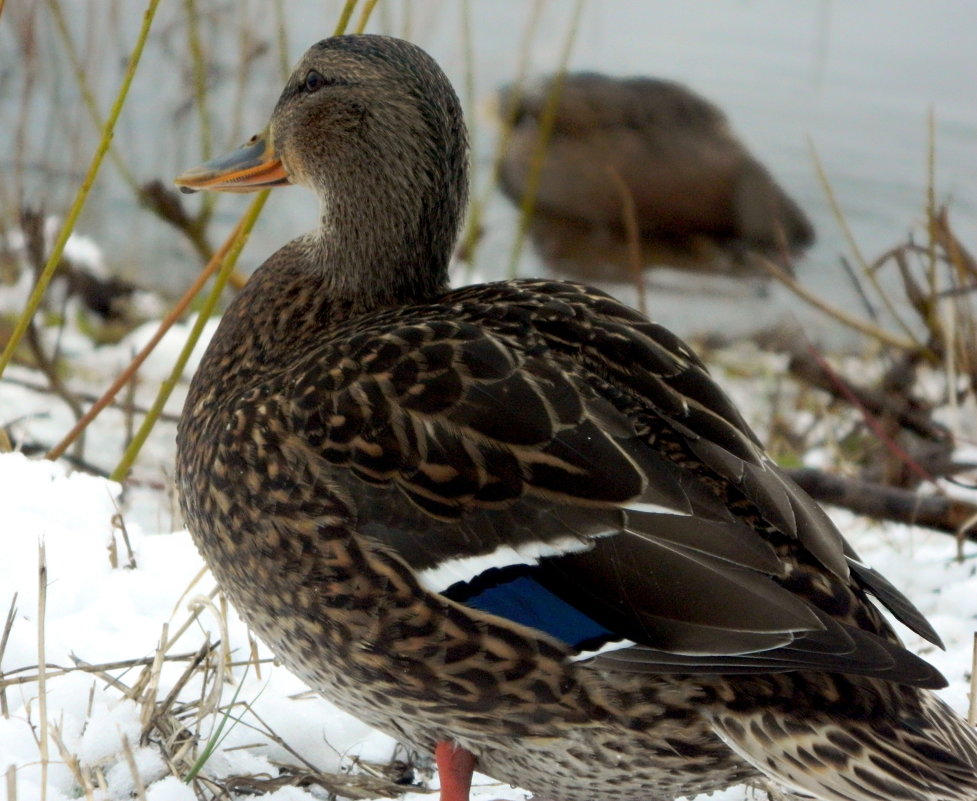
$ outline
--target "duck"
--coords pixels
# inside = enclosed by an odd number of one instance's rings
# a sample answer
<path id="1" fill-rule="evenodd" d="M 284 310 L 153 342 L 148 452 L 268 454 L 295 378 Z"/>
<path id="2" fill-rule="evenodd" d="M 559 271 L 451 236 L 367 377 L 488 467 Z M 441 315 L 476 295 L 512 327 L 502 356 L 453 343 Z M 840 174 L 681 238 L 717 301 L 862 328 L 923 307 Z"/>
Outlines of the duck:
<path id="1" fill-rule="evenodd" d="M 181 174 L 182 189 L 242 192 L 293 184 L 309 188 L 319 199 L 320 226 L 271 254 L 228 306 L 190 384 L 177 436 L 176 482 L 186 526 L 225 595 L 286 667 L 339 707 L 436 760 L 443 801 L 468 800 L 474 770 L 554 801 L 673 799 L 763 779 L 821 801 L 973 801 L 977 796 L 977 735 L 932 692 L 946 681 L 933 666 L 905 648 L 883 611 L 934 644 L 938 635 L 902 592 L 860 559 L 823 510 L 779 469 L 700 359 L 678 337 L 609 295 L 580 283 L 523 278 L 450 289 L 447 270 L 468 193 L 468 144 L 461 107 L 449 80 L 431 55 L 401 39 L 365 34 L 325 38 L 306 52 L 287 81 L 266 129 L 238 150 Z"/>
<path id="2" fill-rule="evenodd" d="M 722 109 L 681 83 L 653 77 L 616 77 L 594 72 L 576 72 L 539 79 L 526 87 L 506 86 L 499 91 L 496 106 L 503 124 L 503 147 L 498 169 L 501 192 L 519 208 L 530 191 L 535 163 L 540 160 L 528 231 L 540 259 L 551 273 L 594 281 L 622 282 L 646 267 L 661 267 L 754 280 L 771 277 L 768 259 L 792 275 L 794 262 L 815 240 L 815 229 L 797 202 L 788 195 L 734 133 Z M 554 103 L 551 129 L 543 133 L 548 107 Z M 542 155 L 537 154 L 545 134 Z"/>

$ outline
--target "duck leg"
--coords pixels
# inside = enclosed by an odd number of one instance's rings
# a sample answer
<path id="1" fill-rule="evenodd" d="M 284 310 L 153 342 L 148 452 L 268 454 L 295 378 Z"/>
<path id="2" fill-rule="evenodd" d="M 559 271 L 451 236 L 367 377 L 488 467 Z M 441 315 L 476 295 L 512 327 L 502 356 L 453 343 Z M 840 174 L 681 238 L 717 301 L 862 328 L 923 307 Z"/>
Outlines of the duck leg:
<path id="1" fill-rule="evenodd" d="M 469 751 L 448 741 L 439 741 L 435 749 L 435 758 L 438 769 L 441 787 L 440 794 L 440 801 L 469 801 L 470 787 L 476 761 L 476 757 Z"/>

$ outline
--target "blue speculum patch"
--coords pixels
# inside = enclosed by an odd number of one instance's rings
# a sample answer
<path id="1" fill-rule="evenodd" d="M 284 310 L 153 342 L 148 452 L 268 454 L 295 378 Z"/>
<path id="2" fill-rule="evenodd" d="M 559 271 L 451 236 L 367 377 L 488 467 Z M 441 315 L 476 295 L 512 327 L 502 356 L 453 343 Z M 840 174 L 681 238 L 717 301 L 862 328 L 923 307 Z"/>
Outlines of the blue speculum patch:
<path id="1" fill-rule="evenodd" d="M 524 569 L 513 575 L 514 570 L 493 568 L 476 577 L 470 582 L 459 582 L 447 589 L 443 594 L 466 605 L 542 631 L 562 641 L 573 648 L 590 650 L 620 637 L 542 585 L 530 575 L 532 568 Z"/>

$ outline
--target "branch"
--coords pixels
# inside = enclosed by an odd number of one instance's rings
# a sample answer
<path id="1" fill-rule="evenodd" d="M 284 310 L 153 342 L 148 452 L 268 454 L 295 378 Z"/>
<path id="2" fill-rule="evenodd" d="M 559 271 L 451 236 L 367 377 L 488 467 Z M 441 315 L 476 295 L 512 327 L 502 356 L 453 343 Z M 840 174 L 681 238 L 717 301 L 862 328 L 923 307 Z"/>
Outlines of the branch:
<path id="1" fill-rule="evenodd" d="M 951 534 L 977 543 L 977 504 L 945 496 L 920 494 L 912 491 L 830 474 L 814 468 L 800 468 L 786 471 L 794 481 L 818 501 L 845 508 L 867 517 L 925 527 Z"/>

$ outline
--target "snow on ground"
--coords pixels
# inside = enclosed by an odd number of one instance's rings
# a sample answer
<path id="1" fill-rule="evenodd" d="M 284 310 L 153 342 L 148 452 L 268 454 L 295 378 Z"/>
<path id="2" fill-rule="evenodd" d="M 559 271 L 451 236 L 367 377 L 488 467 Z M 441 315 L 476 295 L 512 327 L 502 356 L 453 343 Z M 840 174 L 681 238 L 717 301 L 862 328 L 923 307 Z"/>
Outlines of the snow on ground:
<path id="1" fill-rule="evenodd" d="M 0 454 L 0 485 L 3 489 L 3 553 L 0 559 L 0 622 L 13 604 L 12 626 L 0 660 L 0 681 L 5 703 L 0 720 L 0 770 L 16 783 L 15 799 L 40 799 L 44 772 L 37 743 L 48 720 L 50 762 L 45 774 L 49 801 L 86 797 L 64 755 L 78 760 L 98 786 L 90 796 L 100 800 L 126 799 L 136 789 L 130 759 L 150 801 L 190 801 L 197 797 L 188 785 L 169 774 L 157 747 L 139 745 L 145 710 L 97 675 L 77 670 L 61 673 L 75 658 L 91 665 L 153 656 L 162 637 L 168 638 L 167 655 L 194 653 L 206 642 L 221 641 L 229 660 L 247 662 L 251 648 L 247 631 L 231 609 L 225 620 L 212 592 L 214 584 L 178 518 L 168 491 L 173 455 L 173 420 L 159 424 L 134 469 L 134 480 L 123 496 L 119 485 L 20 454 Z M 384 764 L 393 757 L 395 744 L 313 694 L 284 669 L 265 661 L 257 671 L 236 665 L 222 688 L 224 705 L 234 696 L 248 704 L 203 770 L 209 776 L 277 774 L 276 762 L 296 763 L 300 757 L 323 772 L 358 770 L 357 759 Z M 967 544 L 963 561 L 956 561 L 956 542 L 944 534 L 867 521 L 835 510 L 833 516 L 865 560 L 882 571 L 920 606 L 947 643 L 943 653 L 903 630 L 910 646 L 937 665 L 951 682 L 942 695 L 956 710 L 966 714 L 977 595 L 977 548 Z M 44 383 L 37 375 L 13 366 L 0 382 L 0 424 L 16 420 L 19 437 L 49 445 L 61 437 L 74 421 L 62 401 L 31 386 Z M 95 349 L 70 331 L 61 339 L 74 371 L 70 382 L 97 394 L 156 329 L 148 323 L 117 345 Z M 107 472 L 118 461 L 127 433 L 127 414 L 110 408 L 89 431 L 86 458 Z M 181 324 L 142 369 L 134 401 L 148 407 L 190 329 Z M 526 794 L 482 776 L 474 797 L 524 799 Z M 165 698 L 185 671 L 185 660 L 163 664 L 155 697 Z M 263 797 L 277 801 L 324 798 L 325 791 L 283 787 Z M 179 701 L 194 702 L 220 682 L 203 683 L 197 674 L 179 692 Z M 220 716 L 209 712 L 198 722 L 189 714 L 182 721 L 206 736 L 220 724 Z M 758 795 L 741 786 L 710 796 L 711 801 L 738 801 Z M 42 547 L 47 567 L 44 618 L 39 611 L 39 561 Z M 37 672 L 41 631 L 47 671 L 43 708 Z M 129 687 L 141 676 L 142 665 L 110 673 Z M 165 407 L 172 419 L 179 414 L 186 388 L 183 382 Z M 732 390 L 737 400 L 748 404 L 755 389 L 744 384 Z M 131 567 L 117 516 L 120 510 L 134 558 Z M 422 768 L 414 776 L 422 781 L 432 778 Z M 406 796 L 412 801 L 431 797 L 417 793 Z"/>
<path id="2" fill-rule="evenodd" d="M 72 664 L 72 656 L 92 665 L 153 655 L 166 622 L 172 635 L 196 605 L 205 604 L 200 618 L 169 651 L 174 654 L 196 651 L 204 641 L 224 638 L 219 617 L 207 596 L 214 584 L 209 575 L 184 593 L 204 566 L 186 531 L 148 533 L 136 525 L 126 524 L 136 567 L 110 567 L 109 546 L 114 542 L 124 549 L 115 523 L 120 486 L 80 473 L 66 475 L 63 466 L 14 453 L 0 455 L 0 484 L 4 489 L 4 558 L 0 561 L 1 617 L 16 594 L 14 621 L 0 667 L 0 682 L 36 676 L 39 631 L 42 627 L 49 674 Z M 139 748 L 141 708 L 88 673 L 74 672 L 47 679 L 47 718 L 58 727 L 67 751 L 89 765 L 101 765 L 107 778 L 106 799 L 126 799 L 134 787 L 121 740 L 125 736 L 133 749 L 149 801 L 188 801 L 195 796 L 187 785 L 166 778 L 165 766 L 154 748 Z M 251 670 L 233 669 L 237 684 L 224 687 L 225 702 L 236 692 L 258 715 L 244 715 L 245 723 L 275 731 L 289 747 L 323 771 L 349 770 L 356 758 L 383 763 L 391 759 L 395 743 L 316 696 L 304 695 L 308 689 L 285 669 L 264 664 L 260 678 Z M 7 718 L 0 718 L 0 771 L 16 766 L 17 799 L 40 799 L 41 770 L 37 740 L 41 713 L 37 681 L 6 686 Z M 233 727 L 205 769 L 214 778 L 240 774 L 276 774 L 270 760 L 296 760 L 247 724 Z M 79 797 L 78 785 L 52 745 L 47 798 L 54 801 Z M 235 658 L 248 658 L 249 642 L 244 624 L 232 612 L 228 615 L 226 641 Z M 47 563 L 44 621 L 38 615 L 38 573 L 41 547 Z M 158 697 L 165 697 L 185 667 L 176 664 L 162 673 Z M 286 787 L 267 796 L 278 801 L 313 798 L 312 792 Z M 484 777 L 490 797 L 525 797 Z M 193 699 L 201 690 L 195 681 L 180 696 Z M 220 721 L 213 715 L 202 728 L 205 735 Z"/>
<path id="3" fill-rule="evenodd" d="M 4 681 L 36 675 L 39 631 L 42 627 L 49 674 L 72 664 L 72 656 L 91 664 L 153 656 L 165 622 L 173 633 L 214 586 L 208 575 L 184 594 L 203 566 L 186 531 L 154 532 L 126 524 L 136 567 L 110 567 L 109 544 L 123 545 L 114 523 L 120 487 L 107 481 L 78 473 L 68 476 L 60 465 L 11 453 L 0 456 L 0 486 L 5 487 L 4 558 L 0 562 L 1 616 L 16 592 L 16 612 L 1 664 Z M 393 755 L 394 743 L 317 697 L 304 694 L 305 687 L 283 668 L 264 664 L 261 676 L 235 668 L 237 684 L 224 686 L 225 702 L 234 692 L 254 710 L 233 728 L 205 769 L 215 778 L 239 774 L 275 773 L 272 760 L 296 761 L 259 732 L 267 725 L 303 757 L 322 771 L 350 770 L 356 758 L 385 763 Z M 955 543 L 948 536 L 892 525 L 874 525 L 840 512 L 833 515 L 865 558 L 911 595 L 946 640 L 946 653 L 910 638 L 910 642 L 945 673 L 952 684 L 942 695 L 959 711 L 965 714 L 977 592 L 977 550 L 970 548 L 964 561 L 955 561 Z M 87 765 L 102 766 L 106 780 L 105 792 L 95 798 L 125 799 L 134 787 L 121 738 L 130 744 L 150 801 L 191 801 L 190 787 L 169 777 L 156 749 L 139 746 L 141 708 L 89 673 L 74 672 L 47 678 L 47 719 L 57 726 L 67 751 Z M 0 720 L 0 771 L 16 766 L 17 799 L 40 798 L 41 771 L 37 742 L 41 712 L 36 680 L 5 687 L 9 717 Z M 170 654 L 196 651 L 208 635 L 213 640 L 224 637 L 215 607 L 206 605 L 197 622 L 170 648 Z M 78 784 L 53 747 L 47 797 L 53 801 L 78 797 Z M 228 617 L 226 641 L 234 657 L 246 658 L 249 648 L 245 627 L 232 612 Z M 38 610 L 38 566 L 41 546 L 46 560 L 46 611 L 42 622 Z M 523 794 L 483 778 L 485 798 L 524 798 Z M 312 791 L 284 787 L 266 797 L 279 801 L 315 798 Z M 183 664 L 163 669 L 158 697 L 166 695 L 182 672 Z M 743 787 L 710 798 L 737 801 L 751 796 Z M 200 693 L 195 681 L 180 696 L 191 699 Z M 219 720 L 213 715 L 201 726 L 205 736 Z M 120 677 L 131 683 L 135 670 Z"/>

